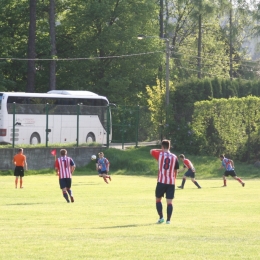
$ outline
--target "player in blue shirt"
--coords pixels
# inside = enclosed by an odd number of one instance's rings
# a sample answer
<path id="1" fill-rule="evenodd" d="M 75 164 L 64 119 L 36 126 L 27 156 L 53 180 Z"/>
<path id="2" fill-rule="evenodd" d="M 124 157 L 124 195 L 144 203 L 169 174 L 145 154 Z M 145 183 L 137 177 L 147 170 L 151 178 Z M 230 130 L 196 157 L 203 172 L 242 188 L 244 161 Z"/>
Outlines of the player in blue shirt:
<path id="1" fill-rule="evenodd" d="M 231 176 L 240 183 L 241 183 L 242 187 L 246 186 L 245 185 L 241 178 L 237 177 L 237 176 L 234 169 L 234 164 L 233 160 L 227 158 L 226 159 L 224 155 L 220 155 L 219 157 L 222 162 L 220 169 L 225 168 L 225 171 L 223 175 L 223 179 L 224 183 L 223 187 L 225 187 L 227 186 L 226 181 L 226 177 Z"/>
<path id="2" fill-rule="evenodd" d="M 104 153 L 103 152 L 99 152 L 101 153 L 98 153 L 99 158 L 97 159 L 96 166 L 97 172 L 98 170 L 99 177 L 103 177 L 104 181 L 108 184 L 107 177 L 111 182 L 111 177 L 112 176 L 108 175 L 110 163 L 107 158 L 104 157 Z"/>

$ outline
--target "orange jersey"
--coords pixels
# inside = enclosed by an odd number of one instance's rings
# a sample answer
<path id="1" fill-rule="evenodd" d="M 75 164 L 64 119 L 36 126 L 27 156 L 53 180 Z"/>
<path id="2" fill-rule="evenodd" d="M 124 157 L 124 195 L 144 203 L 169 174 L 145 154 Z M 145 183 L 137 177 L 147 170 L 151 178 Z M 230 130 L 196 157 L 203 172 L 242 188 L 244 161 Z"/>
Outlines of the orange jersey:
<path id="1" fill-rule="evenodd" d="M 13 159 L 13 162 L 17 165 L 15 166 L 20 166 L 24 167 L 25 162 L 26 160 L 26 156 L 22 154 L 16 154 Z"/>

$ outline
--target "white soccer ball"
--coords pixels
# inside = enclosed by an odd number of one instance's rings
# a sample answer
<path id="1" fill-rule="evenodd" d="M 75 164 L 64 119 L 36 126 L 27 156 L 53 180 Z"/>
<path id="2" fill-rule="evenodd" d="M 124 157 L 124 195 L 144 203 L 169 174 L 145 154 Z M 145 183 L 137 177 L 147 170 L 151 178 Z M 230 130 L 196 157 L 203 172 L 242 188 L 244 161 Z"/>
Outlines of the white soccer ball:
<path id="1" fill-rule="evenodd" d="M 96 155 L 92 155 L 91 158 L 91 160 L 96 160 Z"/>

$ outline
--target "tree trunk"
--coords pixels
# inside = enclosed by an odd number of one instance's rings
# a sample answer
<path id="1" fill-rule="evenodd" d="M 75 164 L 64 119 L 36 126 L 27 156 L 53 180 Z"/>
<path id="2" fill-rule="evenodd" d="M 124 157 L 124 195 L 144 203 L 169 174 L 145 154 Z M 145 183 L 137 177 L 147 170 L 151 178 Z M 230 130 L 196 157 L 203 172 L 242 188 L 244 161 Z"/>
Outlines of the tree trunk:
<path id="1" fill-rule="evenodd" d="M 30 20 L 29 29 L 28 48 L 28 59 L 27 78 L 27 92 L 34 92 L 35 90 L 35 78 L 36 72 L 35 63 L 36 53 L 35 49 L 36 33 L 36 0 L 30 0 Z"/>
<path id="2" fill-rule="evenodd" d="M 230 67 L 230 78 L 232 81 L 233 77 L 233 65 L 232 50 L 233 52 L 232 47 L 232 35 L 233 19 L 233 13 L 232 0 L 230 0 L 230 19 L 229 23 L 230 31 L 230 35 L 229 50 Z"/>
<path id="3" fill-rule="evenodd" d="M 50 28 L 50 35 L 51 53 L 51 57 L 54 58 L 55 58 L 56 54 L 56 50 L 55 27 L 55 0 L 50 0 L 49 20 Z M 56 88 L 56 60 L 55 60 L 50 61 L 50 62 L 49 89 L 51 90 L 55 90 Z"/>
<path id="4" fill-rule="evenodd" d="M 202 39 L 202 19 L 201 14 L 199 14 L 199 18 L 197 19 L 199 19 L 198 24 L 199 24 L 198 37 L 198 62 L 197 60 L 198 64 L 197 66 L 198 68 L 198 78 L 201 79 L 201 55 Z"/>

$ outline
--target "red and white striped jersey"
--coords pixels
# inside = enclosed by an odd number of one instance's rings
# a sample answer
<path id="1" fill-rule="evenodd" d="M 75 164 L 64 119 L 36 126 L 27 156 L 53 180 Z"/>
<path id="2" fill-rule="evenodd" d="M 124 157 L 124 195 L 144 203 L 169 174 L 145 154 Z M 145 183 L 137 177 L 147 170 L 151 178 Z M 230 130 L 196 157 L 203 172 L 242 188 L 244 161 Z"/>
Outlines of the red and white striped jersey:
<path id="1" fill-rule="evenodd" d="M 193 165 L 189 159 L 184 159 L 183 161 L 185 169 L 186 168 L 191 169 L 192 172 L 195 172 L 195 169 Z"/>
<path id="2" fill-rule="evenodd" d="M 65 156 L 63 157 L 57 158 L 55 162 L 55 168 L 58 169 L 59 173 L 59 177 L 60 179 L 67 178 L 71 178 L 72 175 L 71 170 L 71 166 L 75 166 L 75 164 L 72 158 Z"/>
<path id="3" fill-rule="evenodd" d="M 153 152 L 152 150 L 152 156 L 158 160 L 158 177 L 157 181 L 161 183 L 168 184 L 175 184 L 175 178 L 176 178 L 175 174 L 175 170 L 179 169 L 179 165 L 177 156 L 169 152 L 158 151 L 154 150 Z"/>

